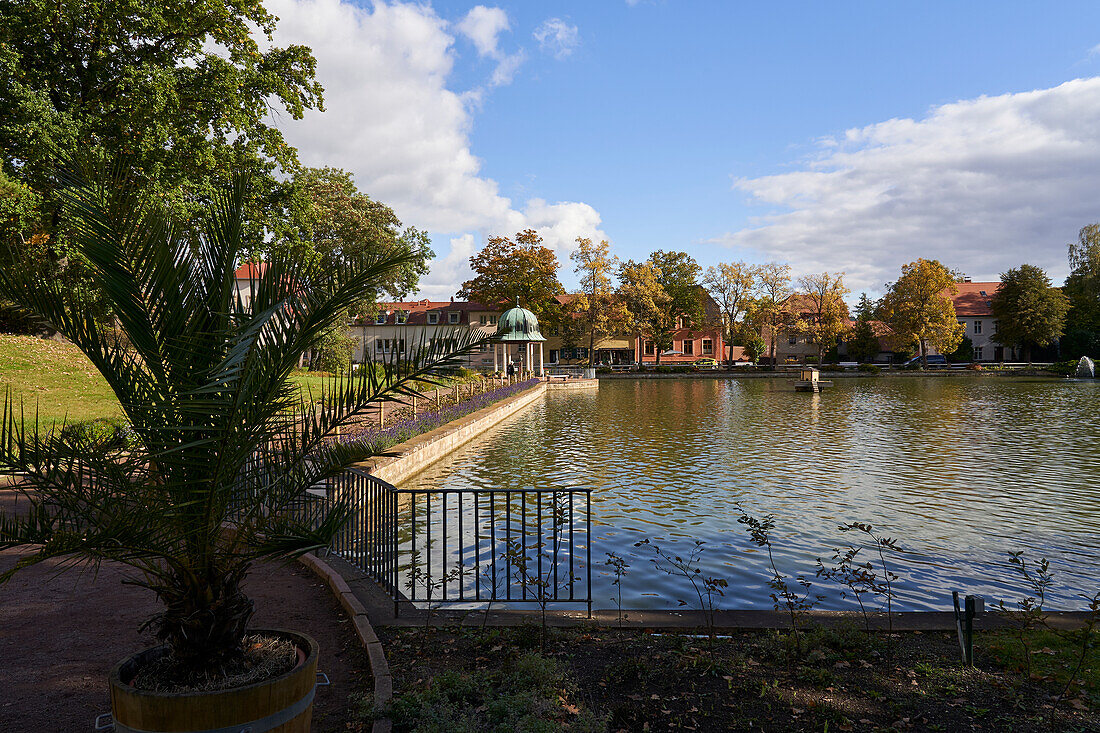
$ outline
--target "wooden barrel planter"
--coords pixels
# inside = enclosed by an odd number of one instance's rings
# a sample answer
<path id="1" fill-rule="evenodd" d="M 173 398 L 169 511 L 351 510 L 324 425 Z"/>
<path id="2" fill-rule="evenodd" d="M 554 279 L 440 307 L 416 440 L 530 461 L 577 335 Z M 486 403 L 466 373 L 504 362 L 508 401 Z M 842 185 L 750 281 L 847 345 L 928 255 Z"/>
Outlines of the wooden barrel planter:
<path id="1" fill-rule="evenodd" d="M 117 664 L 110 674 L 110 690 L 115 733 L 307 733 L 310 729 L 319 651 L 318 643 L 308 635 L 290 631 L 261 629 L 250 632 L 282 637 L 293 641 L 298 649 L 299 663 L 295 668 L 271 679 L 241 687 L 208 692 L 180 693 L 164 693 L 137 689 L 129 685 L 142 665 L 167 653 L 167 646 L 150 648 Z"/>

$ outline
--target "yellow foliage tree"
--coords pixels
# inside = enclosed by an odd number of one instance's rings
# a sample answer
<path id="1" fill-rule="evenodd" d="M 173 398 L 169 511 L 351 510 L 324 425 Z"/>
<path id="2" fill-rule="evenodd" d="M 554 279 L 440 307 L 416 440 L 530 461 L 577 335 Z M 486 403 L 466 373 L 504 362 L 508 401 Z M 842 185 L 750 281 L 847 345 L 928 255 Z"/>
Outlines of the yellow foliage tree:
<path id="1" fill-rule="evenodd" d="M 919 259 L 903 266 L 901 277 L 891 285 L 881 302 L 881 319 L 888 324 L 902 343 L 918 345 L 923 367 L 927 365 L 927 351 L 930 346 L 942 353 L 951 353 L 958 348 L 964 333 L 964 326 L 958 322 L 951 296 L 957 292 L 956 282 L 957 274 L 936 260 Z"/>
<path id="2" fill-rule="evenodd" d="M 800 288 L 805 292 L 804 303 L 807 308 L 804 314 L 806 320 L 805 331 L 810 342 L 818 346 L 818 358 L 820 363 L 826 350 L 835 345 L 839 338 L 849 329 L 849 312 L 843 297 L 851 292 L 844 284 L 842 272 L 834 273 L 824 272 L 805 276 L 799 279 Z"/>

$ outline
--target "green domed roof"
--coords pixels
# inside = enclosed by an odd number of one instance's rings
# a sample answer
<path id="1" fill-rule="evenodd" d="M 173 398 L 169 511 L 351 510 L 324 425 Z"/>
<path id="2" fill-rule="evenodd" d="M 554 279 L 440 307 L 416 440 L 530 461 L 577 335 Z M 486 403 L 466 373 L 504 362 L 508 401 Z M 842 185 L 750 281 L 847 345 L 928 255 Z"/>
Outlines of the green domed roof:
<path id="1" fill-rule="evenodd" d="M 506 342 L 540 342 L 546 340 L 540 332 L 537 317 L 530 311 L 519 306 L 517 297 L 517 305 L 503 313 L 499 318 L 496 333 L 494 340 Z"/>

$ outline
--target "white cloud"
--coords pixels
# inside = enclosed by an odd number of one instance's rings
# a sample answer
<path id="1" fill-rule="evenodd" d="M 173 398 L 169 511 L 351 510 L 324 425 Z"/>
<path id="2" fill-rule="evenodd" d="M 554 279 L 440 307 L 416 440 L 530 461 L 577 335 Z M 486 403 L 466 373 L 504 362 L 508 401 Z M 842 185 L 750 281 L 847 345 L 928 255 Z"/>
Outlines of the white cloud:
<path id="1" fill-rule="evenodd" d="M 456 26 L 457 30 L 473 42 L 478 51 L 479 55 L 497 58 L 500 54 L 498 47 L 498 37 L 501 33 L 510 29 L 510 24 L 506 12 L 500 8 L 495 7 L 491 8 L 480 5 L 471 9 L 467 14 Z"/>
<path id="2" fill-rule="evenodd" d="M 491 8 L 480 5 L 471 9 L 467 14 L 455 27 L 474 44 L 479 56 L 492 58 L 498 62 L 490 79 L 489 87 L 496 87 L 510 84 L 526 57 L 523 49 L 511 54 L 505 54 L 499 47 L 499 35 L 510 29 L 510 22 L 505 11 L 496 7 Z M 475 90 L 466 97 L 474 103 L 480 103 L 484 90 Z"/>
<path id="3" fill-rule="evenodd" d="M 579 44 L 579 36 L 578 27 L 570 24 L 564 20 L 556 17 L 545 20 L 534 31 L 533 36 L 539 43 L 540 49 L 558 59 L 563 59 L 571 54 Z"/>
<path id="4" fill-rule="evenodd" d="M 1093 57 L 1100 56 L 1100 44 L 1098 44 L 1089 49 L 1088 56 Z"/>
<path id="5" fill-rule="evenodd" d="M 435 244 L 439 257 L 424 285 L 433 298 L 448 295 L 463 281 L 465 264 L 475 244 L 490 234 L 512 234 L 528 227 L 539 229 L 558 252 L 567 252 L 576 236 L 606 237 L 599 229 L 600 215 L 586 203 L 566 202 L 550 205 L 536 198 L 518 206 L 500 193 L 497 182 L 480 174 L 481 163 L 471 150 L 469 133 L 474 120 L 468 97 L 447 87 L 456 54 L 448 23 L 426 5 L 377 2 L 368 10 L 339 0 L 268 0 L 267 8 L 280 19 L 274 42 L 281 45 L 298 42 L 312 48 L 318 62 L 317 77 L 325 88 L 325 112 L 308 111 L 302 121 L 276 120 L 289 142 L 298 148 L 303 165 L 329 165 L 351 170 L 360 189 L 393 207 L 402 220 L 437 235 L 451 234 L 449 251 Z M 493 35 L 484 29 L 499 27 L 499 16 L 490 12 L 480 27 L 484 48 L 508 58 L 488 41 Z"/>
<path id="6" fill-rule="evenodd" d="M 1026 262 L 1047 268 L 1057 282 L 1066 272 L 1065 245 L 1083 225 L 1100 219 L 1100 83 L 1100 78 L 1071 81 L 1054 88 L 961 101 L 932 108 L 922 120 L 894 119 L 852 130 L 821 145 L 820 156 L 795 172 L 735 180 L 734 187 L 750 194 L 756 202 L 775 205 L 778 210 L 754 219 L 752 227 L 714 240 L 770 258 L 787 260 L 801 273 L 845 268 L 852 287 L 874 289 L 897 276 L 900 265 L 920 257 L 937 259 L 978 279 L 996 279 L 999 273 Z"/>

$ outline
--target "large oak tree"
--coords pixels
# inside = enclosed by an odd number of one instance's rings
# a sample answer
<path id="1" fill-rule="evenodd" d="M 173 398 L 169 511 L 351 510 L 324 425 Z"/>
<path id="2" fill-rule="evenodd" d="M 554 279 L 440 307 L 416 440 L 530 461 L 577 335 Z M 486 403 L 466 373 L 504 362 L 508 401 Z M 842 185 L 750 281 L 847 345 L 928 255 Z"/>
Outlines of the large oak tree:
<path id="1" fill-rule="evenodd" d="M 992 313 L 997 320 L 997 328 L 992 338 L 1001 345 L 1022 347 L 1026 361 L 1030 362 L 1032 345 L 1047 346 L 1054 343 L 1062 335 L 1069 306 L 1068 298 L 1058 289 L 1052 286 L 1050 279 L 1040 267 L 1025 264 L 1001 274 L 1001 283 L 991 300 Z"/>
<path id="2" fill-rule="evenodd" d="M 48 240 L 43 264 L 52 267 L 55 275 L 92 283 L 83 257 L 72 247 L 59 207 L 53 173 L 59 157 L 123 161 L 146 195 L 163 201 L 176 221 L 192 221 L 235 174 L 248 176 L 252 183 L 244 212 L 245 246 L 253 250 L 261 244 L 282 189 L 273 173 L 295 167 L 297 153 L 271 121 L 273 112 L 300 119 L 306 109 L 321 108 L 322 87 L 314 80 L 315 59 L 305 46 L 269 47 L 276 21 L 259 0 L 165 0 L 161 1 L 9 0 L 0 4 L 0 169 L 41 196 L 43 231 Z"/>

